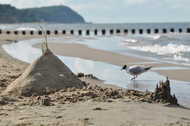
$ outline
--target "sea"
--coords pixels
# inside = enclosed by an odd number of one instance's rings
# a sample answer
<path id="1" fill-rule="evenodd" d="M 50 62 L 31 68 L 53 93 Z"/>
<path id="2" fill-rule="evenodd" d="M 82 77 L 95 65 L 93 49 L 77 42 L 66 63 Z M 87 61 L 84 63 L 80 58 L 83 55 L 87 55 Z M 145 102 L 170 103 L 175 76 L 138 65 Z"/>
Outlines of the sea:
<path id="1" fill-rule="evenodd" d="M 76 43 L 85 45 L 91 48 L 108 51 L 116 53 L 144 59 L 151 59 L 151 63 L 166 63 L 179 64 L 183 67 L 159 67 L 154 69 L 161 70 L 190 69 L 190 33 L 187 33 L 187 28 L 190 28 L 190 23 L 156 23 L 112 24 L 43 24 L 36 24 L 4 24 L 0 25 L 0 30 L 27 31 L 39 31 L 41 26 L 44 30 L 56 31 L 54 30 L 60 31 L 64 30 L 68 31 L 72 30 L 76 31 L 81 30 L 90 30 L 91 34 L 87 36 L 84 34 L 81 36 L 76 35 L 70 36 L 60 36 L 48 37 L 48 42 L 53 43 Z M 154 91 L 155 88 L 159 81 L 163 81 L 167 78 L 153 71 L 150 71 L 139 76 L 135 82 L 130 80 L 131 76 L 126 73 L 125 71 L 121 71 L 121 66 L 117 66 L 112 64 L 98 61 L 95 61 L 73 57 L 62 56 L 58 55 L 59 58 L 75 73 L 82 72 L 88 74 L 92 74 L 109 84 L 113 84 L 120 87 L 130 89 L 135 89 L 143 91 L 148 91 L 146 90 Z M 33 47 L 33 45 L 43 42 L 45 38 L 36 38 L 28 40 L 23 40 L 16 43 L 9 44 L 3 45 L 3 47 L 7 53 L 16 58 L 25 62 L 31 63 L 41 55 L 41 50 Z M 168 34 L 156 33 L 150 34 L 144 33 L 146 34 L 116 34 L 112 35 L 110 34 L 102 35 L 99 33 L 96 37 L 93 33 L 94 29 L 100 31 L 103 29 L 119 29 L 122 31 L 126 29 L 132 30 L 133 29 L 157 29 L 161 30 L 161 28 L 172 29 L 181 29 L 182 32 L 173 32 L 175 33 L 168 32 Z M 176 95 L 182 105 L 190 107 L 190 82 L 181 81 L 175 80 L 171 80 L 171 88 L 172 93 Z M 139 64 L 147 64 L 145 63 L 139 62 Z"/>
<path id="2" fill-rule="evenodd" d="M 106 50 L 113 51 L 119 53 L 137 56 L 138 57 L 140 53 L 140 57 L 155 59 L 166 62 L 180 63 L 186 65 L 190 65 L 190 32 L 188 35 L 186 32 L 186 28 L 190 28 L 190 23 L 145 23 L 117 24 L 57 24 L 35 23 L 30 23 L 28 24 L 4 24 L 0 25 L 0 29 L 3 30 L 15 30 L 19 31 L 26 30 L 31 30 L 35 31 L 40 30 L 40 27 L 42 27 L 46 30 L 54 31 L 55 30 L 61 31 L 63 29 L 68 31 L 72 29 L 72 30 L 76 31 L 80 29 L 85 30 L 89 29 L 91 30 L 98 29 L 96 30 L 107 29 L 120 29 L 121 31 L 125 29 L 155 29 L 164 28 L 168 29 L 172 28 L 178 30 L 178 29 L 182 29 L 183 33 L 175 32 L 177 33 L 159 34 L 145 34 L 141 35 L 139 34 L 131 35 L 133 34 L 121 35 L 123 34 L 117 35 L 109 35 L 102 37 L 101 35 L 97 36 L 90 35 L 91 37 L 95 37 L 99 40 L 94 40 L 96 44 L 90 45 L 87 43 L 89 46 L 93 46 L 95 48 L 103 48 Z M 100 46 L 105 43 L 100 42 L 103 41 L 109 41 L 109 47 L 105 46 Z"/>

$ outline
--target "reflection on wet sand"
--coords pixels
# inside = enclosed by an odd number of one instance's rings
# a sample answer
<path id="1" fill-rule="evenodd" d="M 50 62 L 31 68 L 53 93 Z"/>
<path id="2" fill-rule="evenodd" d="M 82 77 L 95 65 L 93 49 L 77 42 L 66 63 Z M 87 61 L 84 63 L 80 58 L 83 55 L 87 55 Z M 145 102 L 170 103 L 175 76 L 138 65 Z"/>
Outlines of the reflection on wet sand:
<path id="1" fill-rule="evenodd" d="M 127 88 L 130 89 L 138 90 L 143 91 L 148 91 L 146 90 L 150 91 L 153 91 L 155 88 L 154 82 L 156 84 L 155 82 L 157 81 L 147 80 L 134 80 L 132 81 L 127 84 Z"/>

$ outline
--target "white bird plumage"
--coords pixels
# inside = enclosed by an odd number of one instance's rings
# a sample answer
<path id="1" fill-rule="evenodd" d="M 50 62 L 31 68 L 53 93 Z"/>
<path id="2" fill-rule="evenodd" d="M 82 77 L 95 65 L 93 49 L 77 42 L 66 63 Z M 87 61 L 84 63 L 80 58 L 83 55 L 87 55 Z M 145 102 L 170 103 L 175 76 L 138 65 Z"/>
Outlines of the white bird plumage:
<path id="1" fill-rule="evenodd" d="M 147 66 L 149 67 L 145 66 L 140 66 L 136 65 L 130 66 L 129 67 L 126 65 L 124 65 L 121 70 L 127 70 L 125 71 L 134 77 L 130 79 L 133 80 L 135 80 L 137 77 L 139 75 L 145 72 L 146 72 L 152 68 L 152 66 Z"/>

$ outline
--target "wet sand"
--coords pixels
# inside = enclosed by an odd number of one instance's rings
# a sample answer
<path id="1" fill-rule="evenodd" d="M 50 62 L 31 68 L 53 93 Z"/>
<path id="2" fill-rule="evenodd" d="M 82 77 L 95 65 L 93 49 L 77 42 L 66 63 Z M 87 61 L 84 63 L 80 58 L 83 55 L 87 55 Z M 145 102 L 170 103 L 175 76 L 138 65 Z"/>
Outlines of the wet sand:
<path id="1" fill-rule="evenodd" d="M 48 43 L 49 46 L 56 54 L 66 56 L 79 57 L 84 59 L 88 59 L 90 60 L 106 62 L 112 64 L 116 65 L 121 66 L 125 64 L 132 65 L 142 63 L 144 66 L 144 63 L 146 63 L 145 65 L 149 66 L 153 66 L 153 68 L 160 67 L 185 67 L 182 65 L 171 64 L 158 62 L 154 63 L 151 63 L 156 61 L 147 60 L 134 57 L 136 58 L 134 58 L 130 56 L 123 55 L 111 52 L 94 49 L 90 48 L 85 45 L 79 44 L 61 43 Z M 190 70 L 153 70 L 156 72 L 160 73 L 161 75 L 168 76 L 170 79 L 184 81 L 190 81 L 190 79 L 188 75 L 190 75 Z M 40 43 L 39 45 L 35 45 L 35 47 L 41 47 Z"/>

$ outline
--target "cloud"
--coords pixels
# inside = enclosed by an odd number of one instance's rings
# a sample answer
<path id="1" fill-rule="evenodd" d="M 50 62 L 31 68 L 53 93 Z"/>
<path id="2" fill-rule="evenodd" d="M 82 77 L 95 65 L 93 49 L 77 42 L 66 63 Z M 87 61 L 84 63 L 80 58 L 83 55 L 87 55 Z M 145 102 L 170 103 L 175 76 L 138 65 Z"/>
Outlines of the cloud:
<path id="1" fill-rule="evenodd" d="M 25 8 L 38 7 L 47 6 L 54 5 L 58 5 L 62 4 L 63 5 L 65 0 L 0 0 L 0 3 L 10 4 L 17 7 L 18 8 Z"/>
<path id="2" fill-rule="evenodd" d="M 0 0 L 0 3 L 8 3 L 16 6 L 20 8 L 33 7 L 40 6 L 57 5 L 62 4 L 71 5 L 81 9 L 81 7 L 87 8 L 91 7 L 95 7 L 99 8 L 104 7 L 116 7 L 125 6 L 127 7 L 133 5 L 137 5 L 141 4 L 141 5 L 149 3 L 155 3 L 150 6 L 154 6 L 154 4 L 166 5 L 170 5 L 170 7 L 175 6 L 184 7 L 188 7 L 190 3 L 190 1 L 188 0 L 118 0 L 120 1 L 114 0 L 78 0 Z M 118 5 L 120 6 L 117 6 Z"/>
<path id="3" fill-rule="evenodd" d="M 152 0 L 125 0 L 125 3 L 129 5 L 139 4 L 143 4 Z"/>
<path id="4" fill-rule="evenodd" d="M 13 0 L 0 0 L 0 3 L 5 4 L 7 4 L 11 2 Z"/>
<path id="5" fill-rule="evenodd" d="M 0 3 L 8 3 L 13 5 L 19 8 L 37 7 L 53 5 L 58 5 L 63 4 L 74 7 L 74 9 L 78 10 L 91 9 L 89 10 L 96 9 L 117 9 L 121 7 L 124 8 L 132 6 L 141 5 L 141 6 L 145 5 L 154 6 L 160 5 L 161 6 L 166 6 L 170 8 L 189 8 L 190 0 L 118 0 L 120 1 L 114 0 L 75 0 L 0 0 Z M 143 6 L 146 7 L 148 6 Z"/>
<path id="6" fill-rule="evenodd" d="M 186 21 L 190 20 L 190 17 L 188 13 L 190 10 L 189 6 L 190 2 L 189 0 L 118 0 L 120 1 L 114 0 L 104 0 L 102 3 L 102 0 L 86 1 L 88 0 L 78 0 L 77 4 L 74 2 L 69 1 L 65 2 L 72 7 L 82 14 L 87 20 L 87 21 L 108 22 L 163 22 L 167 21 L 171 22 L 180 21 Z"/>

